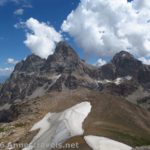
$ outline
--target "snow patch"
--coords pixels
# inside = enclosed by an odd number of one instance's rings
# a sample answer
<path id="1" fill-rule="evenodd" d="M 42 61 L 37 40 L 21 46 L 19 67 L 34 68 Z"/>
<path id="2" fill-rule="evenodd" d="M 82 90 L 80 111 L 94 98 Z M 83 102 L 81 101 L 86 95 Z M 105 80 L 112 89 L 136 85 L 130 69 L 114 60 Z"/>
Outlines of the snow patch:
<path id="1" fill-rule="evenodd" d="M 126 54 L 122 54 L 122 57 L 126 57 L 127 55 Z"/>
<path id="2" fill-rule="evenodd" d="M 33 139 L 27 148 L 22 149 L 25 150 L 34 150 L 32 149 L 41 150 L 49 150 L 55 146 L 63 143 L 68 139 L 74 136 L 81 135 L 85 132 L 84 131 L 82 128 L 82 125 L 86 117 L 87 117 L 91 110 L 91 104 L 88 102 L 83 102 L 81 103 L 76 105 L 62 112 L 58 113 L 49 113 L 40 121 L 33 126 L 31 130 L 32 131 L 39 129 L 40 129 L 38 133 Z M 39 146 L 42 145 L 42 147 Z"/>
<path id="3" fill-rule="evenodd" d="M 126 76 L 125 79 L 127 80 L 131 80 L 133 78 L 130 76 Z"/>
<path id="4" fill-rule="evenodd" d="M 128 80 L 128 81 L 132 79 L 132 77 L 130 76 L 126 76 L 124 77 L 119 77 L 114 80 L 106 80 L 108 79 L 103 80 L 99 80 L 98 83 L 104 84 L 113 83 L 117 85 L 118 85 Z"/>
<path id="5" fill-rule="evenodd" d="M 106 80 L 98 80 L 98 83 L 104 84 L 111 83 L 113 82 L 110 80 L 104 79 Z"/>
<path id="6" fill-rule="evenodd" d="M 52 79 L 52 83 L 50 84 L 48 88 L 52 87 L 61 76 L 61 73 L 60 75 L 56 75 L 51 78 Z"/>
<path id="7" fill-rule="evenodd" d="M 88 145 L 94 150 L 132 150 L 132 147 L 129 146 L 125 144 L 109 139 L 104 137 L 92 136 L 85 136 L 84 138 Z"/>
<path id="8" fill-rule="evenodd" d="M 51 78 L 51 79 L 56 80 L 58 80 L 61 76 L 61 74 L 57 75 L 53 75 Z"/>
<path id="9" fill-rule="evenodd" d="M 118 78 L 114 80 L 113 83 L 115 83 L 117 85 L 121 84 L 124 80 L 123 78 Z"/>

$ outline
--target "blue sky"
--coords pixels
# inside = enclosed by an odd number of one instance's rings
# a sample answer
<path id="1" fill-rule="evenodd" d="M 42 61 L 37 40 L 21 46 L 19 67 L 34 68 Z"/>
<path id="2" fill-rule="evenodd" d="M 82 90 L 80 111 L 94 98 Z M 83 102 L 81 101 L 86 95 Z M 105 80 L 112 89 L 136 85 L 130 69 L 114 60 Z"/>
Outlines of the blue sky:
<path id="1" fill-rule="evenodd" d="M 25 8 L 22 6 L 22 2 L 21 4 L 17 4 L 13 2 L 9 2 L 0 7 L 0 21 L 1 19 L 0 28 L 0 53 L 1 51 L 0 60 L 0 67 L 8 67 L 11 65 L 6 63 L 7 58 L 13 58 L 17 60 L 20 60 L 30 54 L 30 50 L 22 43 L 25 39 L 25 34 L 23 30 L 14 28 L 14 25 L 20 21 L 20 20 L 25 21 L 29 18 L 32 17 L 44 22 L 50 22 L 50 24 L 54 26 L 57 31 L 59 31 L 62 23 L 63 21 L 66 17 L 77 5 L 79 1 L 77 0 L 34 0 L 30 1 L 30 6 L 31 4 L 32 8 Z M 15 16 L 14 11 L 21 8 L 25 9 L 24 10 L 24 14 L 22 15 L 16 15 Z"/>
<path id="2" fill-rule="evenodd" d="M 105 63 L 117 52 L 121 50 L 127 50 L 133 54 L 142 61 L 150 65 L 150 52 L 149 48 L 150 43 L 149 30 L 149 25 L 147 19 L 150 18 L 150 11 L 149 4 L 147 4 L 148 0 L 143 0 L 144 4 L 139 1 L 126 2 L 126 0 L 117 0 L 116 3 L 112 0 L 99 1 L 93 0 L 89 0 L 85 4 L 83 0 L 0 0 L 0 53 L 0 76 L 4 76 L 9 74 L 12 70 L 17 61 L 23 60 L 26 56 L 32 54 L 30 53 L 37 50 L 35 49 L 33 50 L 31 46 L 23 43 L 25 40 L 30 41 L 27 37 L 27 32 L 25 32 L 27 28 L 33 32 L 34 32 L 30 27 L 22 28 L 15 28 L 14 26 L 22 22 L 26 24 L 29 18 L 33 18 L 39 25 L 43 25 L 43 21 L 47 27 L 49 26 L 53 26 L 56 32 L 63 36 L 65 33 L 69 39 L 68 41 L 82 58 L 87 59 L 88 63 L 95 63 L 99 58 L 100 65 Z M 64 33 L 59 33 L 60 29 Z M 71 12 L 72 10 L 76 10 L 72 13 Z M 31 37 L 31 32 L 28 31 Z M 81 1 L 81 4 L 78 3 Z"/>

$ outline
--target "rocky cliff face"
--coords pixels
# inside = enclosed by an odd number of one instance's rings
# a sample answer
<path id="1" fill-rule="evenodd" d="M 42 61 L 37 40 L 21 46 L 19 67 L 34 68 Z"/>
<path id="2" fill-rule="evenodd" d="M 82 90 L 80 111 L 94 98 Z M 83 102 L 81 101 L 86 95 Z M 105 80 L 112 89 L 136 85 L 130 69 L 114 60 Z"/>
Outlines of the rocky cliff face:
<path id="1" fill-rule="evenodd" d="M 117 53 L 109 63 L 99 68 L 99 74 L 101 81 L 102 79 L 106 82 L 100 82 L 99 84 L 101 88 L 104 91 L 108 92 L 112 94 L 116 94 L 120 96 L 126 97 L 129 101 L 137 104 L 149 110 L 150 110 L 150 66 L 142 64 L 142 62 L 136 59 L 129 53 L 125 51 L 120 51 L 122 52 Z"/>
<path id="2" fill-rule="evenodd" d="M 69 89 L 76 89 L 76 88 L 81 86 L 89 88 L 92 88 L 97 85 L 93 85 L 93 81 L 95 77 L 93 78 L 95 74 L 95 68 L 89 65 L 85 64 L 85 62 L 81 60 L 77 54 L 68 44 L 64 42 L 60 42 L 57 46 L 54 54 L 50 56 L 49 56 L 47 60 L 41 58 L 35 55 L 28 56 L 26 59 L 17 64 L 13 72 L 10 77 L 5 83 L 1 89 L 0 94 L 0 103 L 13 102 L 14 100 L 18 100 L 26 98 L 30 98 L 38 96 L 45 93 L 45 92 L 49 92 L 54 90 L 59 91 L 61 91 L 66 88 Z"/>
<path id="3" fill-rule="evenodd" d="M 120 51 L 122 52 L 117 53 L 113 58 L 110 63 L 109 63 L 105 65 L 100 68 L 101 78 L 108 79 L 114 79 L 118 77 L 132 76 L 130 77 L 132 77 L 140 83 L 144 85 L 149 85 L 146 83 L 150 83 L 150 66 L 142 64 L 142 62 L 136 59 L 129 53 L 125 51 Z"/>
<path id="4" fill-rule="evenodd" d="M 133 57 L 130 53 L 123 51 L 117 53 L 109 63 L 99 68 L 87 64 L 82 60 L 81 60 L 75 51 L 68 44 L 64 42 L 60 42 L 57 46 L 54 54 L 49 56 L 47 60 L 41 58 L 35 55 L 30 55 L 24 60 L 17 64 L 13 72 L 10 77 L 0 89 L 0 103 L 11 103 L 16 100 L 29 99 L 44 95 L 44 93 L 54 91 L 71 90 L 76 89 L 81 87 L 90 89 L 108 92 L 112 94 L 116 94 L 120 96 L 128 96 L 134 92 L 140 87 L 148 91 L 150 88 L 150 66 L 144 65 L 139 61 Z"/>
<path id="5" fill-rule="evenodd" d="M 134 58 L 130 53 L 124 51 L 120 51 L 122 52 L 116 54 L 113 58 L 111 62 L 115 65 L 116 71 L 116 75 L 119 76 L 127 76 L 129 75 L 134 77 L 137 78 L 139 69 L 140 68 L 142 67 L 142 63 Z"/>
<path id="6" fill-rule="evenodd" d="M 1 88 L 0 97 L 0 101 L 1 103 L 10 102 L 14 100 L 20 99 L 24 99 L 25 97 L 29 95 L 38 87 L 42 86 L 46 79 L 39 76 L 41 67 L 45 61 L 39 57 L 34 55 L 30 55 L 26 60 L 24 60 L 17 64 L 13 72 L 10 77 Z"/>

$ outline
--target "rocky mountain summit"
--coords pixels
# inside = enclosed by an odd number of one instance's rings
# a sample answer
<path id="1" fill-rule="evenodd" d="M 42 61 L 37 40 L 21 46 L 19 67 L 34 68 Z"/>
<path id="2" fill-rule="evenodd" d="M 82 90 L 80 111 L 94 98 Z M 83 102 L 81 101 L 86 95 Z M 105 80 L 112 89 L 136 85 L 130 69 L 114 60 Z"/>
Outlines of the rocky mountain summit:
<path id="1" fill-rule="evenodd" d="M 54 54 L 49 56 L 47 59 L 43 59 L 33 54 L 29 56 L 24 60 L 23 60 L 16 65 L 14 70 L 10 77 L 0 89 L 0 104 L 11 103 L 26 98 L 31 99 L 43 95 L 47 92 L 55 91 L 70 90 L 76 89 L 81 87 L 90 89 L 91 90 L 95 90 L 108 92 L 112 94 L 118 94 L 116 95 L 127 97 L 130 101 L 134 101 L 138 100 L 139 104 L 145 104 L 143 98 L 148 97 L 146 100 L 147 105 L 149 105 L 149 96 L 150 82 L 150 66 L 142 64 L 143 63 L 136 59 L 131 54 L 125 51 L 122 51 L 116 54 L 110 62 L 105 65 L 101 67 L 96 67 L 85 63 L 85 61 L 81 60 L 78 55 L 73 48 L 71 48 L 66 42 L 61 42 L 57 44 Z M 140 88 L 143 92 L 143 97 L 130 96 Z"/>
<path id="2" fill-rule="evenodd" d="M 43 92 L 55 90 L 61 91 L 66 88 L 69 89 L 74 89 L 80 86 L 91 88 L 93 83 L 89 80 L 94 80 L 92 78 L 92 72 L 96 71 L 95 68 L 89 65 L 85 64 L 79 57 L 73 49 L 67 44 L 63 42 L 60 42 L 57 46 L 54 54 L 50 56 L 49 56 L 47 60 L 42 59 L 36 55 L 32 55 L 28 57 L 24 60 L 17 64 L 13 72 L 10 77 L 5 83 L 2 88 L 0 94 L 0 101 L 1 103 L 10 102 L 19 99 L 23 99 L 26 97 L 35 97 L 38 94 L 42 94 Z M 40 93 L 35 90 L 41 91 Z"/>
<path id="3" fill-rule="evenodd" d="M 112 73 L 113 77 L 112 78 L 127 76 L 131 76 L 132 77 L 136 80 L 141 84 L 145 86 L 147 86 L 149 87 L 150 80 L 149 76 L 150 78 L 150 66 L 142 64 L 142 62 L 134 58 L 134 56 L 127 52 L 123 51 L 122 51 L 118 53 L 113 57 L 113 58 L 109 65 L 111 65 Z M 106 67 L 108 64 L 105 66 Z"/>

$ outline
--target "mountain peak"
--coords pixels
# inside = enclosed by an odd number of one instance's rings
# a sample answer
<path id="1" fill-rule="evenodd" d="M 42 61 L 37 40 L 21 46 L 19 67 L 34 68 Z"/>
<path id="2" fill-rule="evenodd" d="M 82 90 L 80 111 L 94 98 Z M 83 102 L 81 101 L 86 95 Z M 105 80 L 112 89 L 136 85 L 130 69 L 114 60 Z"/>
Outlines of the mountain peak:
<path id="1" fill-rule="evenodd" d="M 68 43 L 61 41 L 63 42 L 59 42 L 56 47 L 54 54 L 49 56 L 45 63 L 44 68 L 43 67 L 44 71 L 46 69 L 47 71 L 52 70 L 58 70 L 56 69 L 60 70 L 57 68 L 64 68 L 68 70 L 69 69 L 70 71 L 70 68 L 74 68 L 75 69 L 78 65 L 81 60 L 80 59 L 78 55 L 72 47 L 67 44 Z"/>
<path id="2" fill-rule="evenodd" d="M 16 71 L 27 72 L 33 72 L 37 70 L 38 67 L 38 70 L 45 61 L 45 59 L 43 59 L 40 57 L 34 54 L 30 54 L 32 55 L 29 55 L 26 59 L 21 61 L 21 62 L 17 64 L 14 70 Z"/>
<path id="3" fill-rule="evenodd" d="M 122 60 L 126 60 L 124 59 L 130 60 L 134 60 L 134 56 L 128 52 L 126 51 L 121 51 L 119 52 L 113 57 L 112 62 L 115 64 Z"/>
<path id="4" fill-rule="evenodd" d="M 56 47 L 54 55 L 60 55 L 66 57 L 74 57 L 79 58 L 78 55 L 73 48 L 69 45 L 67 45 L 69 44 L 63 41 L 62 41 L 58 43 Z"/>
<path id="5" fill-rule="evenodd" d="M 133 76 L 137 78 L 138 73 L 140 68 L 142 68 L 142 63 L 140 61 L 135 58 L 134 57 L 133 55 L 126 51 L 122 51 L 118 53 L 113 57 L 113 58 L 111 62 L 114 66 L 115 65 L 117 75 L 120 76 L 125 76 L 129 75 Z"/>
<path id="6" fill-rule="evenodd" d="M 28 56 L 24 61 L 37 61 L 42 59 L 42 58 L 34 54 L 32 54 Z"/>
<path id="7" fill-rule="evenodd" d="M 57 44 L 54 54 L 49 56 L 47 60 L 41 58 L 33 54 L 29 56 L 24 60 L 17 64 L 14 71 L 11 75 L 7 82 L 3 85 L 0 91 L 0 97 L 1 101 L 0 103 L 18 99 L 23 99 L 27 97 L 42 94 L 35 91 L 41 89 L 43 93 L 55 90 L 61 91 L 67 89 L 77 89 L 78 87 L 82 87 L 87 88 L 93 90 L 98 89 L 96 90 L 101 90 L 105 87 L 100 84 L 99 80 L 108 80 L 112 81 L 119 77 L 119 78 L 123 78 L 127 76 L 131 76 L 134 80 L 147 87 L 149 87 L 150 79 L 149 80 L 150 73 L 150 69 L 147 69 L 141 62 L 136 59 L 128 52 L 122 51 L 116 54 L 111 62 L 99 68 L 92 67 L 82 61 L 74 49 L 65 42 L 61 42 Z M 9 94 L 6 92 L 9 91 Z"/>

